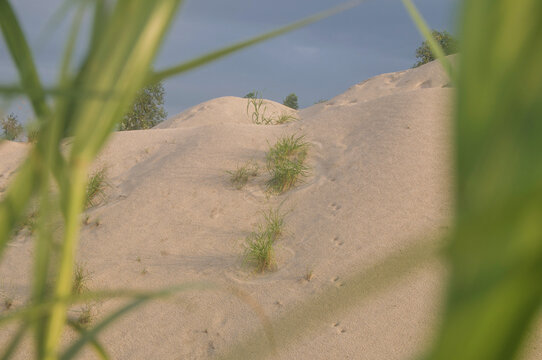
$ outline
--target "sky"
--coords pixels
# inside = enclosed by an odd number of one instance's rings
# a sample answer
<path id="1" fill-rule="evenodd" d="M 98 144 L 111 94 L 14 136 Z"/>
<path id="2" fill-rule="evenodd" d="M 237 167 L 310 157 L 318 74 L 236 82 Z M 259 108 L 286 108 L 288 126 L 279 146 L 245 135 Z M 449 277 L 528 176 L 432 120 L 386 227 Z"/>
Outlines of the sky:
<path id="1" fill-rule="evenodd" d="M 344 92 L 353 85 L 379 74 L 407 69 L 415 63 L 415 50 L 423 40 L 409 17 L 400 0 L 368 0 L 355 8 L 279 37 L 257 45 L 205 66 L 165 81 L 165 107 L 170 117 L 190 107 L 220 96 L 242 96 L 256 90 L 265 98 L 280 102 L 291 92 L 298 96 L 300 109 L 323 99 L 329 99 Z M 338 0 L 185 0 L 168 35 L 155 64 L 156 69 L 177 64 L 202 54 L 271 30 L 320 11 L 330 8 L 344 2 Z M 47 25 L 64 0 L 11 0 L 32 47 L 40 74 L 46 83 L 53 85 L 68 30 L 68 21 L 57 22 L 52 31 L 47 31 Z M 459 0 L 413 0 L 431 28 L 455 34 Z M 0 84 L 17 82 L 17 74 L 2 38 L 0 38 Z M 22 123 L 33 115 L 23 99 L 17 99 L 8 105 L 0 104 L 17 114 Z M 85 43 L 82 39 L 78 44 L 81 55 Z"/>

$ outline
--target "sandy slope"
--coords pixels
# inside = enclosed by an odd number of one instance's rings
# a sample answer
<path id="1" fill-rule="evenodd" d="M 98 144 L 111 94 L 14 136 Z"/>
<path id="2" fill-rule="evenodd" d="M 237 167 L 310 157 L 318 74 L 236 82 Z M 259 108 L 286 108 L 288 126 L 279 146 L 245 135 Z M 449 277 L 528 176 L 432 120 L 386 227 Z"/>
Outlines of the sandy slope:
<path id="1" fill-rule="evenodd" d="M 252 124 L 246 112 L 246 99 L 231 97 L 217 98 L 192 108 L 150 130 L 116 133 L 95 165 L 108 167 L 110 188 L 105 203 L 88 211 L 90 224 L 83 228 L 79 254 L 80 261 L 91 273 L 89 288 L 159 288 L 188 281 L 209 280 L 236 286 L 252 296 L 273 320 L 329 287 L 349 286 L 344 279 L 356 269 L 367 267 L 422 236 L 445 232 L 452 207 L 450 193 L 450 100 L 452 92 L 438 64 L 432 63 L 417 69 L 377 76 L 357 85 L 329 101 L 298 111 L 299 121 L 285 125 L 261 126 Z M 437 263 L 407 275 L 405 279 L 347 311 L 341 311 L 311 333 L 291 339 L 294 346 L 281 346 L 280 359 L 405 359 L 420 352 L 431 336 L 431 329 L 437 319 L 443 270 Z M 168 302 L 156 302 L 123 319 L 100 337 L 115 359 L 206 359 L 217 355 L 261 325 L 248 306 L 235 297 L 222 292 L 189 291 Z M 252 158 L 263 166 L 267 145 L 283 134 L 305 134 L 312 145 L 309 160 L 313 172 L 304 184 L 280 196 L 265 196 L 265 172 L 241 190 L 233 189 L 225 172 Z M 261 218 L 260 211 L 279 204 L 290 213 L 286 216 L 287 236 L 277 245 L 278 271 L 259 275 L 241 266 L 241 242 Z M 20 236 L 12 242 L 0 266 L 2 295 L 14 297 L 16 307 L 25 301 L 32 248 L 29 238 Z M 24 153 L 24 146 L 12 143 L 0 145 L 0 187 Z M 93 304 L 97 320 L 119 304 L 118 300 Z M 268 102 L 270 112 L 290 111 L 278 103 Z M 308 268 L 315 274 L 310 282 L 302 279 Z"/>

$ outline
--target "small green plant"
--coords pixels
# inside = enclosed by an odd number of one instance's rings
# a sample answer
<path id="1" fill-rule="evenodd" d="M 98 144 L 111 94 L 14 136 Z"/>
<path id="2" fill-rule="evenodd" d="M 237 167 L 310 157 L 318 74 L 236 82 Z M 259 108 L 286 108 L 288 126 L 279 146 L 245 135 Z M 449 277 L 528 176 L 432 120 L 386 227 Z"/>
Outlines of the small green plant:
<path id="1" fill-rule="evenodd" d="M 308 172 L 309 168 L 305 165 L 305 161 L 309 145 L 304 139 L 304 135 L 298 136 L 292 135 L 292 136 L 280 138 L 269 150 L 266 157 L 267 169 L 271 175 L 271 177 L 266 184 L 269 191 L 276 193 L 282 193 L 288 190 L 296 184 L 300 178 L 308 176 Z"/>
<path id="2" fill-rule="evenodd" d="M 274 246 L 274 240 L 269 232 L 261 230 L 256 232 L 252 232 L 246 239 L 245 245 L 244 256 L 245 263 L 250 264 L 255 266 L 258 272 L 262 272 L 275 269 L 275 258 L 273 244 Z"/>
<path id="3" fill-rule="evenodd" d="M 251 97 L 247 97 L 248 101 L 247 102 L 247 109 L 246 107 L 247 115 L 251 114 L 251 119 L 254 124 L 261 125 L 268 125 L 272 124 L 273 120 L 265 115 L 267 108 L 264 104 L 264 100 L 258 92 L 254 92 L 246 95 L 251 95 Z M 249 112 L 252 105 L 252 113 Z"/>
<path id="4" fill-rule="evenodd" d="M 275 121 L 275 124 L 282 124 L 290 122 L 297 120 L 297 118 L 292 115 L 285 113 L 281 113 L 277 118 Z"/>
<path id="5" fill-rule="evenodd" d="M 295 93 L 291 93 L 284 99 L 283 104 L 284 105 L 296 110 L 298 109 L 298 98 L 296 94 Z"/>
<path id="6" fill-rule="evenodd" d="M 322 98 L 322 99 L 317 100 L 319 101 L 314 102 L 314 104 L 320 104 L 324 103 L 328 101 L 328 99 L 326 99 Z"/>
<path id="7" fill-rule="evenodd" d="M 105 190 L 107 186 L 106 177 L 106 168 L 101 168 L 89 177 L 87 185 L 86 192 L 85 208 L 89 208 L 97 205 L 104 199 L 105 195 Z"/>
<path id="8" fill-rule="evenodd" d="M 432 36 L 437 42 L 440 46 L 446 56 L 447 55 L 457 53 L 458 49 L 458 43 L 456 39 L 451 35 L 445 31 L 440 32 L 436 30 L 432 30 Z M 427 63 L 435 60 L 436 58 L 431 49 L 428 42 L 424 41 L 421 46 L 416 49 L 416 57 L 418 60 L 413 67 L 418 67 Z"/>
<path id="9" fill-rule="evenodd" d="M 238 166 L 236 170 L 232 171 L 227 171 L 227 173 L 231 175 L 230 181 L 235 188 L 239 190 L 243 188 L 251 177 L 256 177 L 258 174 L 259 167 L 254 161 L 250 160 L 243 165 L 242 166 Z"/>
<path id="10" fill-rule="evenodd" d="M 87 290 L 86 282 L 87 282 L 90 276 L 88 272 L 84 268 L 84 267 L 79 264 L 75 264 L 74 269 L 73 281 L 72 286 L 72 294 L 77 295 L 81 294 Z"/>
<path id="11" fill-rule="evenodd" d="M 284 224 L 284 218 L 285 214 L 280 212 L 280 208 L 275 209 L 271 208 L 268 210 L 263 212 L 263 215 L 265 223 L 264 232 L 266 232 L 272 240 L 273 242 L 277 240 L 283 234 Z"/>
<path id="12" fill-rule="evenodd" d="M 78 317 L 77 318 L 77 324 L 83 328 L 87 327 L 92 323 L 93 317 L 92 307 L 91 306 L 87 304 L 82 308 Z"/>
<path id="13" fill-rule="evenodd" d="M 245 239 L 244 250 L 244 262 L 255 266 L 258 272 L 263 272 L 267 270 L 274 270 L 276 267 L 273 244 L 282 236 L 284 229 L 284 218 L 285 214 L 281 212 L 280 207 L 276 209 L 271 208 L 262 213 L 264 221 L 257 226 L 258 230 L 253 232 Z"/>
<path id="14" fill-rule="evenodd" d="M 2 129 L 2 133 L 3 137 L 7 140 L 13 141 L 17 139 L 21 134 L 23 130 L 22 126 L 19 122 L 15 114 L 11 113 L 11 114 L 4 118 L 0 119 L 0 126 Z"/>

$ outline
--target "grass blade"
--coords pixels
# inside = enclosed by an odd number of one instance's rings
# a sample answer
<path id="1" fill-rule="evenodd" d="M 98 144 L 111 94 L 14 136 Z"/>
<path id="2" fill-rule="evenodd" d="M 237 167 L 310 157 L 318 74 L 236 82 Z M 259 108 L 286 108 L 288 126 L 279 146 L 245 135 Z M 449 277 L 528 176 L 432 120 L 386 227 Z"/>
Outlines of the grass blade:
<path id="1" fill-rule="evenodd" d="M 456 169 L 456 230 L 448 255 L 452 271 L 448 291 L 445 315 L 436 344 L 430 355 L 431 359 L 500 360 L 515 359 L 542 303 L 542 201 L 542 121 L 542 68 L 542 2 L 535 0 L 480 0 L 464 2 L 461 36 L 462 52 L 460 59 L 455 127 Z"/>
<path id="2" fill-rule="evenodd" d="M 274 330 L 276 346 L 282 349 L 291 344 L 299 333 L 306 333 L 331 320 L 336 314 L 345 312 L 353 306 L 370 296 L 399 280 L 405 275 L 412 274 L 413 270 L 436 259 L 442 250 L 438 240 L 432 239 L 432 241 L 422 241 L 410 247 L 389 256 L 384 260 L 368 269 L 358 271 L 346 279 L 344 286 L 338 288 L 332 287 L 286 312 L 271 324 Z M 261 332 L 256 331 L 218 357 L 218 359 L 227 360 L 247 359 L 257 353 L 259 359 L 264 359 L 273 349 L 267 344 L 262 342 Z"/>
<path id="3" fill-rule="evenodd" d="M 45 101 L 45 95 L 34 63 L 32 54 L 16 16 L 10 4 L 7 0 L 0 0 L 0 26 L 7 46 L 19 73 L 21 84 L 29 98 L 35 113 L 38 118 L 42 118 L 50 112 Z"/>
<path id="4" fill-rule="evenodd" d="M 441 63 L 444 69 L 452 81 L 456 80 L 455 79 L 453 69 L 451 64 L 444 52 L 436 40 L 434 39 L 430 29 L 425 21 L 411 0 L 402 0 L 404 5 L 409 13 L 412 19 L 419 31 L 428 43 L 431 50 L 435 56 Z"/>
<path id="5" fill-rule="evenodd" d="M 22 324 L 21 324 L 19 328 L 6 348 L 4 352 L 0 358 L 2 360 L 6 360 L 10 359 L 13 355 L 19 344 L 22 341 L 23 337 L 28 329 L 28 324 L 24 323 Z"/>
<path id="6" fill-rule="evenodd" d="M 339 13 L 347 10 L 361 4 L 365 0 L 357 0 L 348 2 L 331 9 L 327 10 L 290 24 L 280 28 L 217 50 L 183 63 L 154 73 L 149 81 L 152 83 L 161 81 L 172 76 L 177 75 L 219 59 L 223 57 L 248 47 L 273 38 L 284 34 Z"/>
<path id="7" fill-rule="evenodd" d="M 90 344 L 94 350 L 97 356 L 103 360 L 107 360 L 110 359 L 105 349 L 99 342 L 97 339 L 93 338 L 93 339 L 89 340 Z M 79 324 L 74 321 L 69 320 L 71 321 L 68 321 L 68 325 L 77 332 L 80 336 L 84 336 L 85 332 L 86 332 Z"/>

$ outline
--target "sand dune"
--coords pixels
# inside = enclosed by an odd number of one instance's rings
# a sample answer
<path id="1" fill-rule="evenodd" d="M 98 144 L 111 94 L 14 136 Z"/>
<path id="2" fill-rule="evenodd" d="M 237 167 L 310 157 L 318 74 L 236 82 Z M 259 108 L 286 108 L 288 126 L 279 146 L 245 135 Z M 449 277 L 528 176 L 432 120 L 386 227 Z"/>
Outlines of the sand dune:
<path id="1" fill-rule="evenodd" d="M 252 124 L 246 110 L 247 100 L 234 97 L 218 98 L 193 107 L 150 130 L 115 133 L 94 167 L 107 166 L 110 186 L 104 203 L 87 211 L 89 219 L 82 232 L 78 261 L 90 272 L 89 289 L 126 288 L 154 289 L 190 281 L 207 280 L 234 285 L 253 296 L 272 320 L 329 287 L 349 286 L 342 281 L 355 269 L 369 266 L 425 235 L 445 232 L 451 215 L 451 158 L 450 119 L 452 90 L 438 63 L 431 63 L 416 69 L 381 75 L 360 83 L 329 101 L 296 112 L 267 100 L 269 114 L 292 113 L 300 120 L 283 125 L 265 126 Z M 444 270 L 437 263 L 408 275 L 406 279 L 319 326 L 316 331 L 293 340 L 294 346 L 280 348 L 281 359 L 407 359 L 419 353 L 429 341 L 438 316 Z M 122 319 L 101 337 L 114 359 L 207 359 L 223 352 L 231 345 L 261 326 L 255 314 L 241 300 L 221 292 L 191 291 L 176 297 L 174 301 L 156 302 Z M 267 149 L 280 135 L 304 134 L 311 145 L 309 156 L 311 174 L 304 183 L 281 195 L 268 196 L 265 191 L 265 172 L 249 182 L 245 188 L 236 191 L 225 172 L 251 159 L 263 166 Z M 280 204 L 286 212 L 286 235 L 277 245 L 277 271 L 257 274 L 242 265 L 241 252 L 243 239 L 261 218 L 261 211 Z M 12 242 L 0 267 L 2 292 L 14 298 L 16 307 L 25 301 L 32 250 L 30 238 L 21 234 Z M 25 145 L 6 143 L 0 145 L 0 188 L 25 153 Z M 119 301 L 105 301 L 92 306 L 97 319 L 117 306 Z M 311 282 L 302 279 L 309 268 L 315 274 Z"/>

